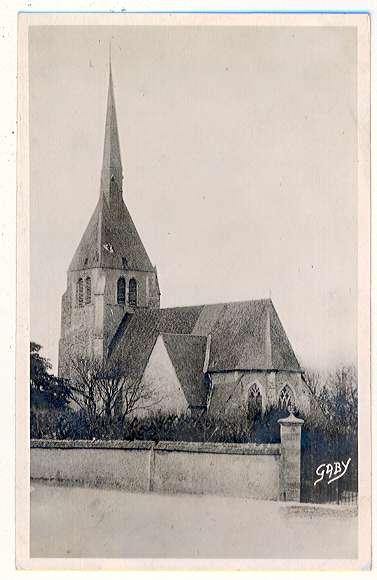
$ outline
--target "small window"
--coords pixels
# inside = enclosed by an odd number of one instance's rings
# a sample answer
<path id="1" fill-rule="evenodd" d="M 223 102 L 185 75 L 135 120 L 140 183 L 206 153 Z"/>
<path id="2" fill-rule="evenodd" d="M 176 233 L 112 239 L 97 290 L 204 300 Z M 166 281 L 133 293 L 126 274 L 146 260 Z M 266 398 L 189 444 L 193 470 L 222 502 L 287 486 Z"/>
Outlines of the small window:
<path id="1" fill-rule="evenodd" d="M 117 194 L 119 190 L 117 181 L 114 175 L 112 175 L 110 181 L 110 193 Z"/>
<path id="2" fill-rule="evenodd" d="M 131 278 L 129 282 L 129 286 L 128 301 L 130 306 L 136 307 L 137 305 L 137 281 L 133 278 Z"/>
<path id="3" fill-rule="evenodd" d="M 293 412 L 295 409 L 295 402 L 293 393 L 291 389 L 288 385 L 285 385 L 280 392 L 279 399 L 279 407 L 282 409 L 286 409 L 290 412 Z"/>
<path id="4" fill-rule="evenodd" d="M 122 265 L 123 269 L 127 269 L 128 266 L 127 259 L 126 257 L 122 257 Z"/>
<path id="5" fill-rule="evenodd" d="M 85 302 L 86 304 L 90 304 L 91 302 L 91 278 L 89 277 L 86 278 L 85 287 Z"/>
<path id="6" fill-rule="evenodd" d="M 78 307 L 82 307 L 83 305 L 83 280 L 84 279 L 80 278 L 77 283 L 76 290 L 76 303 Z"/>
<path id="7" fill-rule="evenodd" d="M 255 382 L 249 389 L 248 407 L 248 411 L 249 419 L 251 420 L 261 416 L 262 412 L 262 398 L 260 390 L 257 384 Z"/>
<path id="8" fill-rule="evenodd" d="M 118 279 L 117 286 L 117 303 L 121 305 L 125 305 L 125 288 L 126 290 L 125 278 L 122 277 Z"/>

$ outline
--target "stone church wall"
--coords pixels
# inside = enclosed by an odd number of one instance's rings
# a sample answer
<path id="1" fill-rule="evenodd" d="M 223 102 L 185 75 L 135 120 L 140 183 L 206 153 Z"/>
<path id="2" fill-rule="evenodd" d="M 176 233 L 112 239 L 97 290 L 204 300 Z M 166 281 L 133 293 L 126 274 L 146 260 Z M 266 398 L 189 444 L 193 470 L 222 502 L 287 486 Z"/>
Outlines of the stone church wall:
<path id="1" fill-rule="evenodd" d="M 153 349 L 144 372 L 141 382 L 146 394 L 149 393 L 148 406 L 149 407 L 134 411 L 131 416 L 136 416 L 140 418 L 161 413 L 167 415 L 171 414 L 179 416 L 188 412 L 188 403 L 183 392 L 175 371 L 165 347 L 162 337 L 159 336 Z"/>
<path id="2" fill-rule="evenodd" d="M 285 371 L 281 371 L 276 374 L 276 392 L 278 397 L 281 390 L 287 383 L 293 392 L 296 406 L 304 412 L 308 412 L 310 409 L 310 394 L 304 382 L 300 373 L 297 373 Z"/>
<path id="3" fill-rule="evenodd" d="M 215 416 L 224 415 L 238 417 L 243 413 L 247 413 L 248 406 L 249 390 L 251 386 L 255 384 L 258 386 L 262 399 L 262 408 L 264 409 L 269 406 L 274 405 L 278 405 L 281 389 L 287 384 L 292 391 L 294 398 L 296 407 L 303 411 L 308 411 L 310 406 L 310 399 L 309 394 L 300 373 L 284 371 L 275 372 L 265 371 L 225 371 L 211 374 L 212 385 L 208 413 Z"/>

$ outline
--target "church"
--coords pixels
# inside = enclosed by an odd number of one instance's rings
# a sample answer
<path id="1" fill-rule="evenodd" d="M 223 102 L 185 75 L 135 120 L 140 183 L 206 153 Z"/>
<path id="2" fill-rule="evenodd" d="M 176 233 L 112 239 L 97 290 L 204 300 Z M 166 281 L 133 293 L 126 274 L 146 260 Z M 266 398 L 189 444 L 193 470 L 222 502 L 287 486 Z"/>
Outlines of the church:
<path id="1" fill-rule="evenodd" d="M 67 287 L 62 297 L 61 314 L 61 335 L 59 343 L 59 377 L 70 378 L 70 352 L 102 361 L 120 360 L 128 380 L 135 386 L 142 385 L 158 396 L 147 407 L 139 410 L 138 415 L 157 413 L 207 413 L 215 415 L 240 415 L 253 405 L 262 410 L 271 405 L 307 411 L 309 404 L 309 394 L 303 378 L 303 373 L 271 299 L 166 308 L 160 308 L 160 291 L 157 270 L 152 264 L 123 199 L 123 176 L 112 73 L 110 65 L 103 156 L 98 203 L 69 266 L 67 277 Z"/>

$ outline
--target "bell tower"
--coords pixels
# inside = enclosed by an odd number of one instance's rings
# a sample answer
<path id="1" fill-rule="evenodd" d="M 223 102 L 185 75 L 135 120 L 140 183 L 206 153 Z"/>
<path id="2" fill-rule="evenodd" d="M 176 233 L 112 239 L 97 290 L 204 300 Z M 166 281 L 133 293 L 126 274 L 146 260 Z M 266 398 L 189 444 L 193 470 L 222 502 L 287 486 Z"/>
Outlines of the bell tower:
<path id="1" fill-rule="evenodd" d="M 67 274 L 67 288 L 62 297 L 61 320 L 61 334 L 59 344 L 59 376 L 70 378 L 70 360 L 78 356 L 93 357 L 103 359 L 107 357 L 109 345 L 119 325 L 127 320 L 138 309 L 155 309 L 160 307 L 160 293 L 156 267 L 152 266 L 150 260 L 123 199 L 123 173 L 114 92 L 112 69 L 110 60 L 105 131 L 100 186 L 100 193 L 97 205 L 70 264 Z"/>

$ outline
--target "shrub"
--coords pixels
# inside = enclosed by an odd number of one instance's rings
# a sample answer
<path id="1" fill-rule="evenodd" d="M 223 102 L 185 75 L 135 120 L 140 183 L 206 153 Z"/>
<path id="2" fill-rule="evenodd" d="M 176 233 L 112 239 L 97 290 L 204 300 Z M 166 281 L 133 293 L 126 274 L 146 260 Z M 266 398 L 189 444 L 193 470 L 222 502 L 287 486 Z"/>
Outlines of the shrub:
<path id="1" fill-rule="evenodd" d="M 220 442 L 238 443 L 259 442 L 274 442 L 279 441 L 279 426 L 277 422 L 278 418 L 288 415 L 286 411 L 273 408 L 269 409 L 261 416 L 251 421 L 243 419 L 210 416 L 206 414 L 200 416 L 176 415 L 156 415 L 143 418 L 133 418 L 124 422 L 115 418 L 111 420 L 105 416 L 94 419 L 81 410 L 77 411 L 68 408 L 63 410 L 49 409 L 31 410 L 31 438 L 71 439 L 113 439 L 165 441 Z"/>
<path id="2" fill-rule="evenodd" d="M 240 443 L 275 443 L 280 441 L 280 428 L 278 420 L 287 416 L 287 411 L 272 405 L 262 413 L 247 416 L 229 417 L 225 415 L 214 417 L 204 413 L 200 415 L 157 415 L 141 418 L 136 418 L 105 414 L 92 416 L 83 409 L 75 410 L 69 407 L 57 408 L 32 408 L 30 422 L 31 438 L 76 439 L 106 439 L 187 441 L 198 442 L 202 441 Z M 302 433 L 303 448 L 310 447 L 323 454 L 335 449 L 343 450 L 346 455 L 349 449 L 357 450 L 357 383 L 355 370 L 343 367 L 328 377 L 326 384 L 319 388 L 311 388 L 313 404 L 309 413 L 299 415 L 304 421 Z"/>

